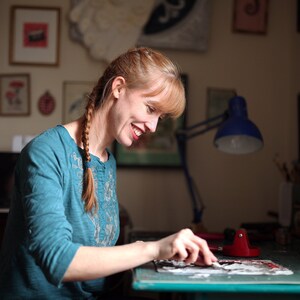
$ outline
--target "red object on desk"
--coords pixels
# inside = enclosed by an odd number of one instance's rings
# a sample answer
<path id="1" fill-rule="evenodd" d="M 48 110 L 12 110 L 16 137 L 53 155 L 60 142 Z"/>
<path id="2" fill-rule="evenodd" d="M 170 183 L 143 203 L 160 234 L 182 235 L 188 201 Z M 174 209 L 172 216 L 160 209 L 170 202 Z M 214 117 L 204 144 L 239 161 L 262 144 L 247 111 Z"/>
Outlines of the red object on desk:
<path id="1" fill-rule="evenodd" d="M 226 256 L 243 257 L 256 257 L 260 255 L 260 248 L 251 246 L 248 237 L 246 230 L 242 229 L 240 229 L 236 231 L 233 242 L 232 244 L 228 245 L 219 246 L 209 245 L 210 250 L 213 252 L 221 252 L 221 254 Z M 224 235 L 220 234 L 211 234 L 207 233 L 209 234 L 196 234 L 202 238 L 209 240 L 220 240 L 223 235 L 224 238 Z"/>

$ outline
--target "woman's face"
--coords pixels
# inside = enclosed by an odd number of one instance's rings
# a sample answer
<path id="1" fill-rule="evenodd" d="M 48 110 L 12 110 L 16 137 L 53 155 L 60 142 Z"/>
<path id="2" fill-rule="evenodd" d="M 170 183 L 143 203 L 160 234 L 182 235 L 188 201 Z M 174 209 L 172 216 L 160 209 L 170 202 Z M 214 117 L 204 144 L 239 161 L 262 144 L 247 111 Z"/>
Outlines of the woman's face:
<path id="1" fill-rule="evenodd" d="M 155 108 L 155 103 L 161 101 L 161 95 L 152 96 L 150 97 L 145 95 L 149 93 L 149 90 L 126 90 L 125 88 L 121 88 L 115 96 L 116 98 L 111 114 L 110 127 L 115 140 L 126 147 L 131 146 L 133 142 L 138 141 L 143 134 L 155 132 L 159 119 L 163 114 Z"/>

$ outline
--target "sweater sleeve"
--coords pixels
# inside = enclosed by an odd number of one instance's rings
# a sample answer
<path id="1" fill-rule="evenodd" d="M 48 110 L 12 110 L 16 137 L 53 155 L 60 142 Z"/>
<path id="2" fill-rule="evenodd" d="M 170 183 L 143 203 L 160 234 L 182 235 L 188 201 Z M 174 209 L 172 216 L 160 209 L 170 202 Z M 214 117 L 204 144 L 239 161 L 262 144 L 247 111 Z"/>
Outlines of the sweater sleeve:
<path id="1" fill-rule="evenodd" d="M 64 168 L 68 167 L 62 160 L 50 144 L 38 142 L 39 143 L 33 143 L 23 151 L 19 168 L 19 188 L 22 195 L 22 202 L 26 224 L 28 249 L 38 265 L 40 266 L 48 281 L 59 287 L 66 271 L 80 245 L 72 242 L 72 228 L 65 215 L 63 196 Z"/>

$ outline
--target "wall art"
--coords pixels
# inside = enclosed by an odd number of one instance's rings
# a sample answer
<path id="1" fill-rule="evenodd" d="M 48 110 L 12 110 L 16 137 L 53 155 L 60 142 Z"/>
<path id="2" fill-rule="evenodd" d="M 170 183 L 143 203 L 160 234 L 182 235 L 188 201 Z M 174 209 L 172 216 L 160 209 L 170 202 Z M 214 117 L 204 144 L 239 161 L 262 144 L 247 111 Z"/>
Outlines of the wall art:
<path id="1" fill-rule="evenodd" d="M 46 116 L 46 115 L 50 115 L 55 109 L 56 103 L 55 99 L 51 93 L 47 90 L 41 95 L 38 101 L 38 109 L 40 112 L 42 114 Z"/>
<path id="2" fill-rule="evenodd" d="M 30 114 L 30 74 L 0 74 L 0 114 L 3 116 L 26 116 Z"/>
<path id="3" fill-rule="evenodd" d="M 77 119 L 83 115 L 84 111 L 86 105 L 87 95 L 91 93 L 94 86 L 97 82 L 83 81 L 67 81 L 63 83 L 63 96 L 64 94 L 63 103 L 63 122 L 66 123 L 73 121 Z"/>
<path id="4" fill-rule="evenodd" d="M 187 1 L 157 1 L 152 11 L 152 13 L 141 34 L 137 43 L 139 45 L 160 48 L 186 50 L 206 51 L 208 47 L 209 33 L 209 27 L 211 11 L 211 1 L 207 0 L 191 0 Z"/>
<path id="5" fill-rule="evenodd" d="M 111 62 L 115 58 L 130 48 L 134 47 L 142 29 L 150 16 L 155 0 L 139 1 L 121 1 L 103 0 L 99 1 L 91 0 L 71 0 L 71 7 L 69 15 L 70 27 L 70 34 L 71 38 L 85 46 L 88 50 L 89 55 L 94 59 L 107 62 Z"/>
<path id="6" fill-rule="evenodd" d="M 60 8 L 52 7 L 42 7 L 20 6 L 11 6 L 10 29 L 10 43 L 9 60 L 10 64 L 19 65 L 40 65 L 57 66 L 59 63 L 59 49 L 60 17 Z"/>
<path id="7" fill-rule="evenodd" d="M 238 32 L 250 33 L 259 34 L 265 34 L 267 31 L 268 9 L 268 0 L 234 0 L 233 23 L 233 31 Z"/>

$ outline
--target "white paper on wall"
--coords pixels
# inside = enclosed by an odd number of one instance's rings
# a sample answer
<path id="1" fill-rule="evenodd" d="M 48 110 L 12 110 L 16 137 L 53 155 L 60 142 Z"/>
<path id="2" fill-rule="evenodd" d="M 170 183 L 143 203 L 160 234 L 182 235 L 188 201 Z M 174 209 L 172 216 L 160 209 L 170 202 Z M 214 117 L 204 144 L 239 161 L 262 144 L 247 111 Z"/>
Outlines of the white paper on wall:
<path id="1" fill-rule="evenodd" d="M 12 152 L 17 152 L 15 153 L 21 152 L 21 151 L 25 146 L 28 143 L 34 138 L 34 135 L 15 135 L 14 137 L 13 135 L 12 146 Z"/>

